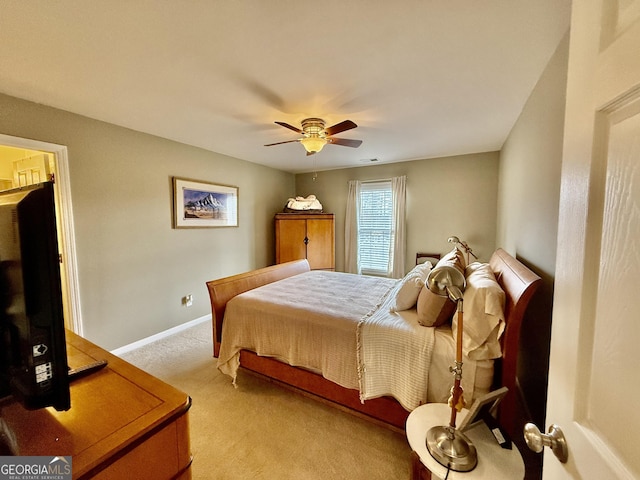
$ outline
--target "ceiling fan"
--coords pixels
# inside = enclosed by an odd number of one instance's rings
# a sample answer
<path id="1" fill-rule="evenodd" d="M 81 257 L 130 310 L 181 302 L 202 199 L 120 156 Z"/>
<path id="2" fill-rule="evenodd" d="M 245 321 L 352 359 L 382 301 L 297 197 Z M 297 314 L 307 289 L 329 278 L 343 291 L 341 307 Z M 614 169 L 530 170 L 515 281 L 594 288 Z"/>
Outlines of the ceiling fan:
<path id="1" fill-rule="evenodd" d="M 321 151 L 326 144 L 331 144 L 356 148 L 360 146 L 363 141 L 357 140 L 338 138 L 334 138 L 333 135 L 358 127 L 352 120 L 346 120 L 330 127 L 325 128 L 325 121 L 319 118 L 308 118 L 301 121 L 302 129 L 300 129 L 284 122 L 274 122 L 277 124 L 303 135 L 303 137 L 295 140 L 273 143 L 264 146 L 272 146 L 287 143 L 298 142 L 302 143 L 307 152 L 307 155 L 311 155 Z"/>

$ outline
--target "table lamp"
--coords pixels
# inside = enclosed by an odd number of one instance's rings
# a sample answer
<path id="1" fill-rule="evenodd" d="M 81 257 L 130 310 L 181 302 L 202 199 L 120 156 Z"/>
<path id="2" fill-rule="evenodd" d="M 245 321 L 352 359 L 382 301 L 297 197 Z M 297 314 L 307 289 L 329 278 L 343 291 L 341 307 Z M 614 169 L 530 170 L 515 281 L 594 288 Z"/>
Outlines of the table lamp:
<path id="1" fill-rule="evenodd" d="M 456 429 L 456 414 L 464 407 L 463 390 L 461 386 L 462 370 L 462 343 L 463 321 L 463 291 L 466 285 L 464 274 L 456 267 L 444 264 L 436 266 L 429 274 L 426 282 L 427 288 L 437 295 L 449 297 L 456 305 L 457 323 L 456 354 L 455 367 L 450 367 L 450 371 L 454 374 L 454 383 L 449 400 L 451 411 L 450 423 L 446 426 L 435 426 L 428 430 L 426 440 L 428 451 L 439 463 L 455 471 L 466 472 L 472 470 L 477 464 L 477 455 L 476 448 L 466 435 Z"/>

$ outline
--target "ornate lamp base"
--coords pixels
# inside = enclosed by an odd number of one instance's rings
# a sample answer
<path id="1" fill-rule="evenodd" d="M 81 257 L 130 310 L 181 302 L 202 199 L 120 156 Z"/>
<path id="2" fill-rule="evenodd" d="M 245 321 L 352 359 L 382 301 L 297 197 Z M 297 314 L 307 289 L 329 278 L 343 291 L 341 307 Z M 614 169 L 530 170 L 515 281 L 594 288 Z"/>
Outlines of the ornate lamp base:
<path id="1" fill-rule="evenodd" d="M 477 454 L 476 449 L 472 442 L 462 433 L 453 427 L 447 426 L 436 426 L 428 430 L 426 440 L 428 451 L 440 464 L 455 471 L 465 472 L 473 470 L 477 464 Z"/>

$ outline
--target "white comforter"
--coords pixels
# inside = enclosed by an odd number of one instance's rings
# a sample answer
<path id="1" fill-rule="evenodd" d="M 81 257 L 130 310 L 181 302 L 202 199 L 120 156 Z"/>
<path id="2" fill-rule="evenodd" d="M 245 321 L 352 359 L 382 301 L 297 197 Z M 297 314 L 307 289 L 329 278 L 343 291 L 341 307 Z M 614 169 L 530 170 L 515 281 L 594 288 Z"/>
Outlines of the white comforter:
<path id="1" fill-rule="evenodd" d="M 389 303 L 398 284 L 396 280 L 324 271 L 311 271 L 257 288 L 236 297 L 227 304 L 218 367 L 222 372 L 231 376 L 235 383 L 241 349 L 252 350 L 259 355 L 275 357 L 291 365 L 303 367 L 322 374 L 326 378 L 346 388 L 358 389 L 362 400 L 388 395 L 395 397 L 406 409 L 410 410 L 425 402 L 429 368 L 434 341 L 434 329 L 421 327 L 416 321 L 411 321 L 389 311 Z"/>

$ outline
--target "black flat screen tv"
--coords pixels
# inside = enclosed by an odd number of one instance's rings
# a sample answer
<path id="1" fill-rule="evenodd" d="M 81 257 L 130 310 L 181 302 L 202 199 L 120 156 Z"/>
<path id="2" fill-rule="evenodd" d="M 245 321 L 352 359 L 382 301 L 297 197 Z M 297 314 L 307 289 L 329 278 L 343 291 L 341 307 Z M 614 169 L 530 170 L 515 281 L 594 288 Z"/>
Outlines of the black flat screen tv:
<path id="1" fill-rule="evenodd" d="M 11 395 L 29 410 L 51 407 L 61 411 L 70 409 L 70 394 L 63 311 L 59 253 L 58 248 L 53 182 L 39 184 L 0 192 L 0 398 Z"/>

